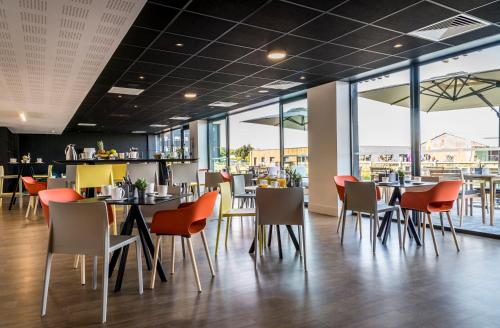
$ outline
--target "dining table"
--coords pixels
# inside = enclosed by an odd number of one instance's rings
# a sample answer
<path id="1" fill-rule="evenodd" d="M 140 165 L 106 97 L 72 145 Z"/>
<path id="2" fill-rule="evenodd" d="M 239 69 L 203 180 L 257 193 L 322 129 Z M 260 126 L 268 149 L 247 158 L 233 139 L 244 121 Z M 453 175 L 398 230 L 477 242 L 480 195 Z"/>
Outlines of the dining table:
<path id="1" fill-rule="evenodd" d="M 496 192 L 496 185 L 500 183 L 500 175 L 496 174 L 485 174 L 465 173 L 463 176 L 464 180 L 469 181 L 480 181 L 489 185 L 489 202 L 490 226 L 494 226 L 495 222 L 494 213 L 495 215 Z"/>
<path id="2" fill-rule="evenodd" d="M 152 238 L 145 219 L 141 211 L 141 206 L 151 206 L 186 198 L 192 194 L 181 194 L 179 195 L 167 195 L 166 197 L 148 196 L 141 198 L 127 198 L 116 200 L 106 197 L 100 197 L 86 198 L 78 202 L 85 202 L 104 201 L 109 205 L 125 205 L 130 206 L 127 216 L 121 228 L 120 235 L 132 235 L 134 226 L 137 228 L 141 242 L 148 270 L 152 269 L 152 258 L 154 258 L 154 246 Z M 128 253 L 128 245 L 122 248 L 113 252 L 109 265 L 109 277 L 111 278 L 119 257 L 120 261 L 114 291 L 116 292 L 120 291 L 123 279 Z M 157 272 L 162 282 L 167 281 L 165 273 L 159 258 L 157 266 Z"/>
<path id="3" fill-rule="evenodd" d="M 391 196 L 388 203 L 389 206 L 393 206 L 400 203 L 403 193 L 408 190 L 415 191 L 424 191 L 430 189 L 438 183 L 432 182 L 418 182 L 410 181 L 405 183 L 395 182 L 376 182 L 377 186 L 391 188 L 393 189 Z M 385 213 L 382 219 L 377 236 L 379 237 L 383 236 L 382 243 L 385 245 L 389 234 L 392 220 L 393 211 Z M 415 225 L 417 217 L 416 213 L 412 213 L 412 219 L 408 223 L 409 236 L 415 239 L 416 245 L 421 246 L 421 241 Z"/>

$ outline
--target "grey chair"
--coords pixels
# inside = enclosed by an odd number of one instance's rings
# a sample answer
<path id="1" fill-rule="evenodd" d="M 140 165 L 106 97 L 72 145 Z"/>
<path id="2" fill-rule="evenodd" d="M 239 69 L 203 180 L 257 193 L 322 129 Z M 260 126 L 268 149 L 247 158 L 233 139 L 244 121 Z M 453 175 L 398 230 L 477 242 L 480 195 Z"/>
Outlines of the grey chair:
<path id="1" fill-rule="evenodd" d="M 193 185 L 195 188 L 195 192 L 199 198 L 200 192 L 200 188 L 198 176 L 198 163 L 190 163 L 182 164 L 172 164 L 170 168 L 171 172 L 171 181 L 170 179 L 172 185 L 180 185 L 185 192 L 191 191 L 190 190 Z"/>
<path id="2" fill-rule="evenodd" d="M 234 206 L 234 201 L 238 201 L 238 209 L 245 206 L 249 207 L 253 206 L 253 201 L 255 198 L 255 194 L 246 193 L 245 188 L 246 187 L 245 176 L 242 174 L 232 175 L 233 199 L 233 208 Z"/>
<path id="3" fill-rule="evenodd" d="M 155 183 L 155 185 L 159 185 L 159 168 L 157 163 L 141 163 L 137 164 L 129 164 L 127 167 L 127 174 L 131 179 L 134 184 L 139 178 L 145 179 L 149 183 Z"/>
<path id="4" fill-rule="evenodd" d="M 109 235 L 107 207 L 105 202 L 77 203 L 67 203 L 49 202 L 50 214 L 49 239 L 48 244 L 42 302 L 41 315 L 46 316 L 48 292 L 51 270 L 52 259 L 54 254 L 80 254 L 94 257 L 94 273 L 93 288 L 96 289 L 97 285 L 96 279 L 97 273 L 97 257 L 103 257 L 103 264 L 102 323 L 106 322 L 109 272 L 109 253 L 134 243 L 136 247 L 136 252 L 139 288 L 139 294 L 143 293 L 141 246 L 138 236 Z"/>
<path id="5" fill-rule="evenodd" d="M 304 271 L 307 271 L 306 244 L 305 235 L 304 212 L 304 197 L 303 188 L 257 188 L 256 193 L 256 209 L 255 232 L 254 239 L 255 237 L 256 247 L 262 255 L 261 247 L 257 247 L 259 226 L 270 225 L 276 225 L 279 230 L 279 225 L 295 225 L 299 226 L 299 247 L 303 259 Z M 257 268 L 257 260 L 259 256 L 256 256 L 255 265 Z"/>
<path id="6" fill-rule="evenodd" d="M 75 188 L 76 180 L 76 173 L 77 165 L 66 165 L 66 173 L 65 173 L 67 181 L 67 186 L 70 188 Z"/>
<path id="7" fill-rule="evenodd" d="M 345 181 L 345 188 L 344 205 L 341 215 L 342 219 L 341 245 L 343 243 L 345 226 L 345 217 L 348 210 L 363 214 L 369 214 L 370 218 L 370 227 L 372 242 L 372 249 L 374 253 L 376 249 L 377 229 L 376 220 L 379 220 L 378 213 L 384 213 L 396 210 L 397 220 L 399 245 L 401 249 L 401 232 L 400 209 L 398 205 L 390 206 L 382 202 L 377 202 L 376 187 L 375 182 L 353 182 Z M 359 222 L 361 230 L 361 219 Z"/>
<path id="8" fill-rule="evenodd" d="M 219 172 L 205 172 L 205 192 L 208 191 L 216 190 L 218 187 L 220 183 L 224 182 L 222 176 Z"/>
<path id="9" fill-rule="evenodd" d="M 147 223 L 151 223 L 153 215 L 157 212 L 163 210 L 170 210 L 177 209 L 180 204 L 180 200 L 178 199 L 154 205 L 140 206 L 141 211 Z M 180 186 L 168 186 L 168 193 L 174 195 L 180 195 L 181 191 Z"/>
<path id="10" fill-rule="evenodd" d="M 53 178 L 49 177 L 47 180 L 47 189 L 52 189 L 65 188 L 69 187 L 67 185 L 67 179 L 65 178 Z"/>

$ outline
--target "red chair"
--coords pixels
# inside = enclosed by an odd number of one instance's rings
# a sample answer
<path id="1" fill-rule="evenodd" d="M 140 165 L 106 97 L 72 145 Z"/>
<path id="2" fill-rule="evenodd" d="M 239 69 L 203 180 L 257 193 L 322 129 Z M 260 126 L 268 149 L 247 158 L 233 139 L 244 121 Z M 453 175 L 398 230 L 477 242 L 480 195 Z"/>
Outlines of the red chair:
<path id="1" fill-rule="evenodd" d="M 36 180 L 32 177 L 22 177 L 22 181 L 25 188 L 29 194 L 29 200 L 27 209 L 25 217 L 28 218 L 29 214 L 31 208 L 33 208 L 33 214 L 36 215 L 36 213 L 39 201 L 38 194 L 41 191 L 47 189 L 47 182 L 40 182 Z"/>
<path id="2" fill-rule="evenodd" d="M 230 182 L 230 184 L 232 180 L 231 175 L 229 172 L 225 171 L 221 171 L 220 173 L 222 177 L 224 183 L 225 182 Z"/>
<path id="3" fill-rule="evenodd" d="M 161 211 L 156 212 L 153 218 L 150 228 L 151 233 L 157 234 L 157 243 L 156 243 L 150 287 L 152 290 L 154 287 L 155 279 L 160 247 L 161 247 L 161 240 L 164 235 L 168 235 L 172 237 L 171 258 L 171 273 L 174 273 L 175 236 L 180 236 L 186 238 L 190 256 L 198 290 L 200 292 L 202 291 L 191 241 L 191 236 L 199 232 L 201 236 L 212 275 L 215 276 L 215 274 L 209 253 L 208 246 L 204 232 L 206 224 L 207 218 L 211 216 L 213 212 L 218 193 L 215 191 L 203 194 L 196 202 L 185 203 L 181 204 L 178 209 Z"/>
<path id="4" fill-rule="evenodd" d="M 425 217 L 427 217 L 429 227 L 433 241 L 435 251 L 437 256 L 439 255 L 435 237 L 434 229 L 431 218 L 431 213 L 446 213 L 455 244 L 458 252 L 460 250 L 450 213 L 454 203 L 458 196 L 464 182 L 460 180 L 441 181 L 432 188 L 426 191 L 421 191 L 407 192 L 403 194 L 400 205 L 402 210 L 405 212 L 403 240 L 403 246 L 404 248 L 409 216 L 409 210 L 420 212 L 424 213 L 424 227 L 422 236 L 422 240 L 425 241 Z"/>
<path id="5" fill-rule="evenodd" d="M 335 175 L 334 180 L 340 201 L 342 202 L 341 213 L 343 213 L 344 202 L 345 194 L 345 183 L 346 181 L 351 182 L 360 182 L 358 181 L 360 180 L 353 176 L 347 175 L 343 176 L 336 176 Z M 376 189 L 376 193 L 377 201 L 381 201 L 381 191 L 379 187 L 377 185 Z M 339 218 L 337 229 L 337 233 L 338 233 L 343 219 L 342 214 Z M 356 223 L 356 230 L 361 218 L 358 212 Z M 360 230 L 360 237 L 361 235 L 361 228 Z M 377 219 L 376 222 L 378 222 Z"/>

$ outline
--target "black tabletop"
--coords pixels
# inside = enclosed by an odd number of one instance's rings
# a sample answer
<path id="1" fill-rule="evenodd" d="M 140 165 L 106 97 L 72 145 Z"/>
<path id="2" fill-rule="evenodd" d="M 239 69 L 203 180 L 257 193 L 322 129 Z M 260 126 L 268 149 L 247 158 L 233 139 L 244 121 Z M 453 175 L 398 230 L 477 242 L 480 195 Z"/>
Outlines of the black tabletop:
<path id="1" fill-rule="evenodd" d="M 38 165 L 47 164 L 43 162 L 38 162 L 34 161 L 34 162 L 25 163 L 19 162 L 14 163 L 10 162 L 8 162 L 5 164 L 3 165 L 31 165 L 35 164 Z"/>
<path id="2" fill-rule="evenodd" d="M 196 158 L 174 159 L 120 159 L 93 159 L 71 160 L 54 160 L 53 162 L 61 164 L 73 165 L 84 164 L 101 164 L 122 163 L 155 163 L 153 162 L 162 163 L 188 162 L 193 162 L 199 160 Z"/>
<path id="3" fill-rule="evenodd" d="M 112 205 L 155 205 L 167 202 L 184 198 L 189 196 L 192 194 L 183 194 L 179 195 L 170 195 L 166 197 L 147 196 L 143 198 L 128 198 L 121 200 L 113 200 L 109 198 L 99 197 L 88 198 L 80 200 L 79 202 L 84 202 L 105 201 L 107 204 Z"/>
<path id="4" fill-rule="evenodd" d="M 400 182 L 376 182 L 377 186 L 394 187 L 406 188 L 419 187 L 424 187 L 433 186 L 437 184 L 436 182 L 406 182 L 403 184 L 398 183 Z"/>

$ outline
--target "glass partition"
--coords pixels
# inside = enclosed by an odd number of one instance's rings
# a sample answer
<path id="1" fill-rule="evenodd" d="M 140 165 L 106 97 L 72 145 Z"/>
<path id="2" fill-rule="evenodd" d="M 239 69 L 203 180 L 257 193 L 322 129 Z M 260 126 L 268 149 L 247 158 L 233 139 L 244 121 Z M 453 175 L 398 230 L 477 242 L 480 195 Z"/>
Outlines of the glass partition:
<path id="1" fill-rule="evenodd" d="M 181 134 L 181 130 L 180 128 L 178 129 L 172 130 L 172 154 L 174 158 L 181 158 L 183 153 L 182 146 Z"/>
<path id="2" fill-rule="evenodd" d="M 219 171 L 227 168 L 227 159 L 226 136 L 226 118 L 212 121 L 208 122 L 208 136 L 209 158 L 209 169 L 213 171 Z"/>
<path id="3" fill-rule="evenodd" d="M 182 130 L 183 134 L 183 142 L 184 158 L 191 158 L 190 139 L 190 133 L 189 126 L 184 126 Z"/>

